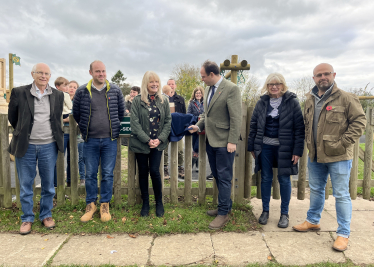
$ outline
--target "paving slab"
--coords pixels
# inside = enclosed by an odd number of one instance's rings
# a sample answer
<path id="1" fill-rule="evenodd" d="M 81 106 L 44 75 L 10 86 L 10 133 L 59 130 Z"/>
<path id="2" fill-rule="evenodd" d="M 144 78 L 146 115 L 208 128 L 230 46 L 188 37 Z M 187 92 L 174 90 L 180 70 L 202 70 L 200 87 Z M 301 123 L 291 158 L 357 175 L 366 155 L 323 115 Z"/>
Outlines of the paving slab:
<path id="1" fill-rule="evenodd" d="M 352 210 L 361 211 L 374 211 L 374 201 L 365 200 L 365 199 L 358 197 L 357 196 L 356 200 L 352 200 Z M 335 198 L 331 195 L 330 195 L 328 200 L 325 200 L 325 204 L 324 209 L 327 210 L 335 210 Z"/>
<path id="2" fill-rule="evenodd" d="M 280 200 L 270 200 L 270 208 L 269 217 L 267 225 L 261 225 L 262 229 L 266 232 L 288 232 L 293 231 L 292 226 L 303 223 L 305 221 L 308 209 L 309 209 L 309 200 L 305 200 L 301 201 L 295 198 L 291 200 L 289 208 L 289 219 L 290 219 L 288 228 L 278 228 L 277 226 L 280 216 Z M 320 224 L 321 222 L 321 231 L 336 231 L 338 225 L 336 221 L 336 218 L 326 211 L 323 211 L 322 214 Z M 253 208 L 253 213 L 258 220 L 262 212 L 262 200 L 257 200 L 255 201 L 251 201 Z"/>
<path id="3" fill-rule="evenodd" d="M 349 238 L 348 249 L 344 252 L 345 256 L 351 260 L 355 264 L 374 264 L 374 231 L 368 231 L 366 232 L 355 232 L 351 234 Z M 334 232 L 334 239 L 336 238 L 336 234 Z"/>
<path id="4" fill-rule="evenodd" d="M 354 211 L 356 210 L 352 211 L 352 216 L 350 228 L 351 228 L 351 232 L 357 232 L 355 231 L 364 232 L 370 232 L 368 231 L 374 232 L 374 211 Z M 336 211 L 326 211 L 331 214 L 332 217 L 337 218 L 336 213 Z"/>
<path id="5" fill-rule="evenodd" d="M 148 251 L 151 246 L 153 238 L 152 236 L 139 236 L 135 238 L 132 238 L 127 235 L 108 235 L 83 236 L 74 236 L 65 244 L 55 257 L 52 263 L 53 266 L 74 264 L 79 265 L 92 265 L 94 266 L 102 264 L 127 265 L 146 265 L 148 261 Z"/>
<path id="6" fill-rule="evenodd" d="M 267 248 L 266 244 L 263 239 L 262 234 L 258 232 L 250 232 L 246 233 L 226 233 L 212 234 L 211 239 L 212 237 L 213 246 L 215 254 L 215 260 L 217 260 L 219 265 L 236 265 L 247 265 L 251 263 L 255 263 L 266 264 L 268 261 L 267 257 L 270 255 L 269 249 Z"/>
<path id="7" fill-rule="evenodd" d="M 158 237 L 154 240 L 154 244 L 151 250 L 150 262 L 154 265 L 184 265 L 197 263 L 200 264 L 212 264 L 214 252 L 213 250 L 211 238 L 209 233 L 200 233 L 198 234 L 181 234 Z"/>
<path id="8" fill-rule="evenodd" d="M 55 235 L 49 234 L 44 236 L 31 234 L 24 236 L 17 234 L 0 234 L 0 264 L 3 264 L 5 266 L 26 266 L 30 267 L 37 266 L 42 266 L 49 260 L 68 237 L 67 235 Z"/>
<path id="9" fill-rule="evenodd" d="M 341 263 L 345 262 L 345 258 L 343 253 L 332 250 L 333 241 L 329 233 L 325 232 L 314 233 L 310 232 L 304 233 L 298 233 L 270 232 L 268 233 L 264 233 L 264 238 L 270 251 L 277 262 L 283 265 L 304 265 L 324 262 Z"/>

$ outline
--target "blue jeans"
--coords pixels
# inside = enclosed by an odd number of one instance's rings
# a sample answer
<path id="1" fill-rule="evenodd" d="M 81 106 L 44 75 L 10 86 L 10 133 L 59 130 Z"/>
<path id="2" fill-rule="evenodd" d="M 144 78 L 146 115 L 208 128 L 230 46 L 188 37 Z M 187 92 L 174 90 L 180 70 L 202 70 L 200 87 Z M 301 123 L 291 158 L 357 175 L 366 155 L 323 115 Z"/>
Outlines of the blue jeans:
<path id="1" fill-rule="evenodd" d="M 85 180 L 85 171 L 84 154 L 84 143 L 78 143 L 78 162 L 79 172 L 80 180 Z"/>
<path id="2" fill-rule="evenodd" d="M 208 139 L 207 138 L 206 145 L 206 150 L 208 157 L 209 163 L 214 177 L 215 177 L 218 190 L 218 215 L 227 215 L 230 210 L 232 206 L 231 193 L 231 184 L 233 172 L 233 164 L 235 156 L 235 152 L 230 154 L 227 150 L 227 147 L 219 147 L 215 148 L 210 146 Z"/>
<path id="3" fill-rule="evenodd" d="M 40 210 L 39 219 L 41 221 L 48 217 L 52 217 L 51 211 L 53 207 L 53 198 L 55 194 L 55 191 L 53 183 L 54 177 L 54 167 L 56 164 L 58 150 L 56 142 L 43 145 L 35 145 L 29 144 L 26 154 L 22 157 L 16 157 L 16 166 L 18 174 L 18 178 L 20 183 L 20 203 L 21 201 L 23 215 L 21 217 L 22 222 L 34 222 L 35 216 L 33 212 L 33 185 L 36 174 L 36 166 L 38 166 L 41 183 L 41 189 Z"/>
<path id="4" fill-rule="evenodd" d="M 336 232 L 338 236 L 348 238 L 350 234 L 350 225 L 352 213 L 352 205 L 349 190 L 349 181 L 352 164 L 352 160 L 348 160 L 329 163 L 318 163 L 316 158 L 312 163 L 308 157 L 309 184 L 310 190 L 310 207 L 307 213 L 307 221 L 312 224 L 319 224 L 325 201 L 325 187 L 327 182 L 328 174 L 330 174 L 331 184 L 332 182 L 333 194 L 335 200 L 338 228 Z"/>
<path id="5" fill-rule="evenodd" d="M 97 179 L 99 162 L 101 161 L 102 180 L 101 181 L 101 193 L 100 203 L 109 203 L 112 197 L 113 187 L 113 172 L 115 165 L 116 161 L 117 147 L 117 140 L 111 140 L 111 138 L 88 138 L 88 141 L 84 143 L 84 161 L 86 165 L 86 203 L 96 202 L 97 198 L 98 188 L 98 184 Z"/>
<path id="6" fill-rule="evenodd" d="M 269 204 L 271 196 L 271 192 L 273 177 L 273 165 L 278 166 L 278 152 L 279 146 L 275 146 L 263 144 L 262 150 L 260 154 L 261 174 L 261 193 L 262 199 L 263 211 L 269 211 Z M 281 201 L 281 214 L 288 215 L 290 198 L 291 196 L 291 183 L 289 175 L 278 175 L 278 179 L 280 187 Z"/>

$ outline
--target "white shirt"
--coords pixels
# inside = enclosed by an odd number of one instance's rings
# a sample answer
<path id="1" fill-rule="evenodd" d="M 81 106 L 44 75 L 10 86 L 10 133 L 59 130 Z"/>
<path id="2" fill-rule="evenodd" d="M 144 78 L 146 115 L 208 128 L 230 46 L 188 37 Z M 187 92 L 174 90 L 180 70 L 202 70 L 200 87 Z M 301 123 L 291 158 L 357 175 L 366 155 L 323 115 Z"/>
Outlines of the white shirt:
<path id="1" fill-rule="evenodd" d="M 100 89 L 96 88 L 93 82 L 92 83 L 91 85 L 93 86 L 91 87 L 99 91 L 104 90 L 102 89 L 106 88 L 107 85 L 106 82 L 104 84 L 102 88 Z"/>
<path id="2" fill-rule="evenodd" d="M 215 86 L 215 90 L 217 90 L 219 86 L 223 79 L 223 76 L 221 76 L 220 80 L 213 86 Z M 210 100 L 210 96 L 212 92 L 212 91 L 211 89 L 208 93 L 207 100 L 208 101 L 209 101 L 208 103 L 207 101 L 208 107 L 210 103 L 209 98 Z"/>

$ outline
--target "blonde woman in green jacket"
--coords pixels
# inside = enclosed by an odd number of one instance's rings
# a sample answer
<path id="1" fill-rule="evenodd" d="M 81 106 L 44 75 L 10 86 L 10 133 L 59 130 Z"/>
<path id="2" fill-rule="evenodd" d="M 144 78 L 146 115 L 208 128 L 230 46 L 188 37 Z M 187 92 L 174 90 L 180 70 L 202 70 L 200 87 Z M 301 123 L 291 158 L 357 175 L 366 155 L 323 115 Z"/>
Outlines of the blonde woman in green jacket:
<path id="1" fill-rule="evenodd" d="M 156 206 L 156 216 L 161 218 L 164 214 L 164 210 L 162 202 L 162 187 L 161 176 L 159 170 L 160 163 L 163 150 L 168 147 L 168 139 L 171 129 L 171 117 L 168 98 L 162 95 L 160 79 L 158 75 L 151 71 L 147 71 L 143 78 L 141 88 L 141 94 L 134 98 L 131 109 L 131 137 L 129 143 L 129 149 L 135 153 L 139 171 L 139 182 L 143 203 L 141 211 L 141 216 L 149 216 L 149 208 L 148 175 L 150 174 L 154 191 Z"/>

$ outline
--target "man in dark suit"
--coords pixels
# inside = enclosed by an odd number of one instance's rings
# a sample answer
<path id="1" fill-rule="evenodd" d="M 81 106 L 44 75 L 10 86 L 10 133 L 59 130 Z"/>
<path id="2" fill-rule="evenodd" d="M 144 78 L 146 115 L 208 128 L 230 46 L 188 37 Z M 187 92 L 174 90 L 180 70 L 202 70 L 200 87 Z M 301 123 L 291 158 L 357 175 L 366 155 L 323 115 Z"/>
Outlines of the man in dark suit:
<path id="1" fill-rule="evenodd" d="M 45 63 L 38 63 L 33 68 L 31 74 L 34 80 L 32 84 L 12 89 L 8 111 L 8 119 L 14 129 L 13 137 L 8 150 L 10 154 L 15 156 L 18 177 L 20 184 L 20 199 L 22 206 L 23 215 L 21 216 L 22 224 L 20 228 L 20 234 L 24 235 L 30 233 L 32 224 L 35 216 L 33 212 L 33 185 L 36 174 L 36 166 L 38 165 L 39 173 L 41 180 L 41 189 L 40 212 L 39 219 L 46 228 L 51 229 L 56 226 L 52 218 L 53 198 L 55 194 L 54 183 L 54 171 L 57 158 L 58 150 L 63 153 L 63 133 L 61 125 L 61 119 L 63 108 L 64 97 L 63 93 L 51 87 L 48 83 L 51 76 L 50 68 Z"/>
<path id="2" fill-rule="evenodd" d="M 218 210 L 207 210 L 207 214 L 216 218 L 209 224 L 209 229 L 220 229 L 228 222 L 229 218 L 228 214 L 231 210 L 232 205 L 231 196 L 231 183 L 233 172 L 233 163 L 235 155 L 236 147 L 240 134 L 241 120 L 242 116 L 241 111 L 241 94 L 239 89 L 236 85 L 220 76 L 218 66 L 215 62 L 205 61 L 200 71 L 202 79 L 208 87 L 205 91 L 204 101 L 205 111 L 196 125 L 192 125 L 190 132 L 201 131 L 205 129 L 206 135 L 206 149 L 208 156 L 210 166 L 214 177 L 215 177 L 219 193 L 218 198 Z"/>

